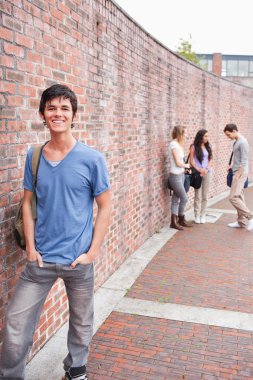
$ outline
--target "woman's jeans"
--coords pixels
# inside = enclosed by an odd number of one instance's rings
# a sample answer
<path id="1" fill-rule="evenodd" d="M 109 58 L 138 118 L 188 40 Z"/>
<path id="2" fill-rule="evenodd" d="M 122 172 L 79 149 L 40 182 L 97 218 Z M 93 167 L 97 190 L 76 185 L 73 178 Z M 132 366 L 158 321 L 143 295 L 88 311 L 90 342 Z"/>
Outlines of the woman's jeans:
<path id="1" fill-rule="evenodd" d="M 93 264 L 82 265 L 78 264 L 74 270 L 69 265 L 44 263 L 42 268 L 38 267 L 37 261 L 28 262 L 15 289 L 14 295 L 7 309 L 6 322 L 2 352 L 0 375 L 0 379 L 17 380 L 23 380 L 27 357 L 33 342 L 33 336 L 40 317 L 42 308 L 48 294 L 54 283 L 58 278 L 62 278 L 64 282 L 69 303 L 69 328 L 67 342 L 68 350 L 68 354 L 64 360 L 64 367 L 65 371 L 72 367 L 80 367 L 86 364 L 90 342 L 92 338 L 93 322 L 94 273 Z"/>
<path id="2" fill-rule="evenodd" d="M 180 174 L 176 174 L 170 173 L 169 177 L 169 181 L 173 190 L 172 200 L 171 207 L 171 214 L 180 215 L 180 216 L 184 215 L 184 211 L 187 203 L 188 198 L 184 186 L 184 180 L 185 176 L 184 173 Z"/>
<path id="3" fill-rule="evenodd" d="M 201 187 L 198 189 L 194 189 L 195 193 L 194 198 L 194 211 L 195 217 L 200 215 L 201 216 L 205 216 L 206 212 L 208 198 L 208 194 L 210 185 L 211 175 L 211 171 L 209 171 L 206 175 L 202 177 Z"/>

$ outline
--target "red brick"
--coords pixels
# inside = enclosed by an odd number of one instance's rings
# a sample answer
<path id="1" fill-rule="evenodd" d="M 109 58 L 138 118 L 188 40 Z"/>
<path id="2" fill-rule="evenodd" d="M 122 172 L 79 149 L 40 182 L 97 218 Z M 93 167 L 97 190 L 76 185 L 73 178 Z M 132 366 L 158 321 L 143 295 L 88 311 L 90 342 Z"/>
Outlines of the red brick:
<path id="1" fill-rule="evenodd" d="M 14 55 L 20 57 L 24 57 L 24 49 L 21 47 L 7 43 L 4 43 L 4 50 L 6 54 Z"/>
<path id="2" fill-rule="evenodd" d="M 25 35 L 21 35 L 17 33 L 16 34 L 15 40 L 17 44 L 28 48 L 31 49 L 33 49 L 34 42 L 32 38 L 24 36 Z"/>
<path id="3" fill-rule="evenodd" d="M 14 58 L 9 56 L 0 56 L 0 65 L 2 65 L 6 67 L 10 67 L 14 68 Z"/>
<path id="4" fill-rule="evenodd" d="M 45 66 L 48 66 L 54 69 L 58 69 L 59 67 L 59 62 L 56 60 L 49 57 L 44 56 L 46 57 L 44 57 L 44 62 Z"/>
<path id="5" fill-rule="evenodd" d="M 11 2 L 6 0 L 4 0 L 0 2 L 0 9 L 4 12 L 10 15 L 11 15 L 12 11 L 12 9 Z"/>
<path id="6" fill-rule="evenodd" d="M 21 22 L 32 25 L 33 23 L 33 19 L 31 15 L 22 9 L 21 8 L 13 7 L 13 11 L 14 19 L 16 19 L 20 21 Z"/>
<path id="7" fill-rule="evenodd" d="M 0 32 L 1 38 L 7 40 L 11 42 L 13 42 L 13 32 L 11 30 L 1 27 L 0 28 Z"/>
<path id="8" fill-rule="evenodd" d="M 13 94 L 17 93 L 16 92 L 16 85 L 13 83 L 1 81 L 0 84 L 0 92 L 8 93 Z"/>
<path id="9" fill-rule="evenodd" d="M 52 7 L 50 7 L 50 13 L 52 17 L 60 21 L 61 22 L 63 22 L 63 15 L 61 11 Z"/>
<path id="10" fill-rule="evenodd" d="M 19 73 L 15 71 L 17 70 L 7 70 L 6 73 L 6 79 L 11 81 L 20 82 L 24 83 L 24 75 L 23 73 Z"/>
<path id="11" fill-rule="evenodd" d="M 60 11 L 62 12 L 68 16 L 70 16 L 70 8 L 67 6 L 61 3 L 59 3 L 58 6 L 59 11 Z"/>
<path id="12" fill-rule="evenodd" d="M 12 17 L 9 17 L 5 15 L 3 15 L 3 25 L 10 29 L 15 30 L 19 32 L 22 32 L 23 30 L 23 26 L 21 21 Z"/>
<path id="13" fill-rule="evenodd" d="M 45 45 L 46 46 L 50 46 L 54 48 L 58 47 L 57 46 L 57 42 L 55 38 L 54 38 L 50 35 L 48 35 L 44 34 L 43 38 L 43 42 Z"/>
<path id="14" fill-rule="evenodd" d="M 7 98 L 7 101 L 9 106 L 22 107 L 24 104 L 24 98 L 22 97 L 14 96 L 10 96 L 10 94 Z"/>
<path id="15" fill-rule="evenodd" d="M 19 85 L 19 88 L 18 95 L 28 96 L 31 97 L 35 97 L 36 95 L 36 90 L 35 88 L 31 86 Z"/>
<path id="16" fill-rule="evenodd" d="M 33 0 L 33 5 L 38 7 L 39 9 L 43 9 L 44 11 L 49 12 L 49 2 L 44 0 Z"/>
<path id="17" fill-rule="evenodd" d="M 20 108 L 19 110 L 19 114 L 22 121 L 31 120 L 32 120 L 36 119 L 38 112 L 38 108 L 30 110 L 28 109 L 24 109 Z"/>
<path id="18" fill-rule="evenodd" d="M 0 98 L 0 105 L 3 106 L 7 103 L 6 102 L 5 98 L 1 93 Z"/>
<path id="19" fill-rule="evenodd" d="M 51 69 L 44 67 L 46 66 L 37 65 L 36 72 L 37 75 L 42 75 L 40 76 L 46 77 L 51 79 L 52 77 L 52 73 Z"/>
<path id="20" fill-rule="evenodd" d="M 42 61 L 42 56 L 39 54 L 35 52 L 28 51 L 27 54 L 27 58 L 28 62 L 37 63 L 41 63 Z"/>
<path id="21" fill-rule="evenodd" d="M 24 62 L 22 59 L 21 61 L 17 61 L 17 66 L 18 70 L 23 71 L 27 73 L 31 73 L 34 74 L 35 70 L 35 65 L 33 63 L 29 62 Z"/>
<path id="22" fill-rule="evenodd" d="M 38 34 L 39 30 L 40 31 L 44 32 L 45 28 L 45 24 L 41 18 L 34 18 L 34 26 L 36 29 Z M 41 41 L 42 37 L 40 34 L 40 39 Z"/>
<path id="23" fill-rule="evenodd" d="M 41 9 L 37 7 L 33 4 L 31 4 L 27 2 L 25 2 L 24 5 L 24 10 L 28 13 L 32 14 L 33 16 L 38 17 L 40 18 L 41 16 Z"/>
<path id="24" fill-rule="evenodd" d="M 29 86 L 30 85 L 41 88 L 42 87 L 43 87 L 44 80 L 41 77 L 32 75 L 28 75 L 27 78 Z"/>
<path id="25" fill-rule="evenodd" d="M 1 110 L 1 117 L 3 118 L 10 119 L 14 119 L 16 117 L 16 113 L 15 109 L 11 108 L 5 108 Z"/>

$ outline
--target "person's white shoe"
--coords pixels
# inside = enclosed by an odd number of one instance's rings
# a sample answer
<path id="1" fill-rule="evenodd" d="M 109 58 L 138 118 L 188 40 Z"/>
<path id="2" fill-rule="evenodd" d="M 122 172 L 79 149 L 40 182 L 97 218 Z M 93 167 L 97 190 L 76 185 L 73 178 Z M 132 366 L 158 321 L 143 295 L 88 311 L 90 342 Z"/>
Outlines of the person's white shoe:
<path id="1" fill-rule="evenodd" d="M 196 224 L 200 224 L 201 223 L 200 219 L 200 216 L 195 216 L 195 222 Z"/>
<path id="2" fill-rule="evenodd" d="M 233 222 L 226 225 L 229 227 L 234 228 L 241 228 L 240 224 L 237 222 Z"/>
<path id="3" fill-rule="evenodd" d="M 205 216 L 200 216 L 200 222 L 201 224 L 205 224 L 206 222 Z"/>
<path id="4" fill-rule="evenodd" d="M 253 218 L 251 219 L 250 219 L 247 225 L 246 229 L 249 231 L 253 230 Z"/>

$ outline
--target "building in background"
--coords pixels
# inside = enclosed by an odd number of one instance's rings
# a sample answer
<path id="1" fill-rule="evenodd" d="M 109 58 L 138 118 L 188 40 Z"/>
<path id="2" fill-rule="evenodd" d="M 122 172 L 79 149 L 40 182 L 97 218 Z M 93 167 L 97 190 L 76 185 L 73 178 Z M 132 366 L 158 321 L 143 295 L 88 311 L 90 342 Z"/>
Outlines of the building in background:
<path id="1" fill-rule="evenodd" d="M 253 88 L 253 56 L 247 55 L 223 55 L 219 53 L 215 53 L 213 54 L 196 54 L 200 59 L 201 65 L 206 67 L 207 70 L 219 76 L 222 76 L 234 82 L 242 84 Z"/>

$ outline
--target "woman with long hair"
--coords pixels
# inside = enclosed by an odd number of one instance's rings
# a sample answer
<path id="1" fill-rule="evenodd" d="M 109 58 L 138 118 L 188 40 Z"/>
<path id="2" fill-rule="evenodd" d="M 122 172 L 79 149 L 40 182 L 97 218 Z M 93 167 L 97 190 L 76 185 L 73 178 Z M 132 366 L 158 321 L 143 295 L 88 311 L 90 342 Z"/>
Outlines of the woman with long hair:
<path id="1" fill-rule="evenodd" d="M 184 152 L 185 130 L 184 126 L 174 126 L 172 133 L 172 140 L 169 147 L 170 167 L 169 183 L 173 190 L 172 200 L 171 207 L 171 222 L 170 227 L 179 230 L 183 230 L 183 227 L 192 227 L 192 224 L 185 220 L 184 212 L 185 208 L 188 198 L 184 186 L 185 169 L 189 168 L 191 166 L 189 164 L 184 162 Z"/>
<path id="2" fill-rule="evenodd" d="M 207 129 L 200 129 L 197 133 L 195 137 L 194 142 L 190 148 L 190 162 L 191 166 L 195 168 L 199 172 L 202 177 L 202 181 L 200 189 L 194 189 L 195 193 L 194 198 L 194 207 L 195 223 L 205 223 L 206 219 L 205 220 L 206 213 L 207 203 L 211 177 L 211 170 L 213 159 L 213 155 L 211 146 L 208 139 L 209 138 Z"/>

